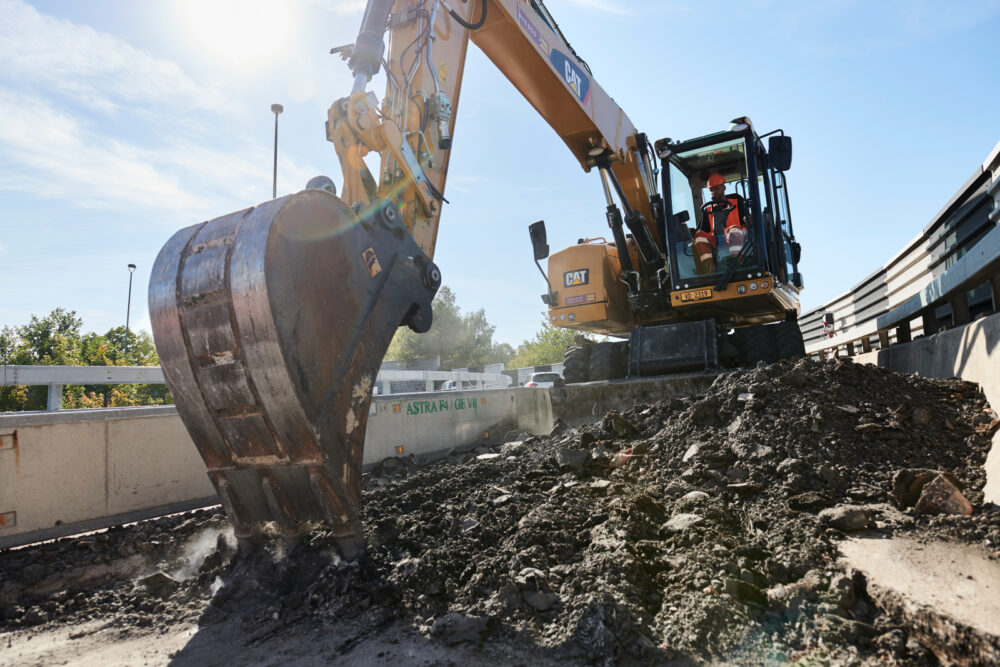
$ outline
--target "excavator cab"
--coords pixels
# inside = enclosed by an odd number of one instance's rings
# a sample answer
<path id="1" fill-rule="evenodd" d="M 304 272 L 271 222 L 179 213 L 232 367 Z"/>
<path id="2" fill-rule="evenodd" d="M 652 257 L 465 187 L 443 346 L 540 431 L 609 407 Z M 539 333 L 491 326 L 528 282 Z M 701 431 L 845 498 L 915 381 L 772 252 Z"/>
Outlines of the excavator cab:
<path id="1" fill-rule="evenodd" d="M 798 268 L 799 247 L 795 240 L 789 208 L 785 170 L 790 167 L 791 138 L 772 133 L 767 149 L 747 118 L 735 120 L 729 130 L 682 142 L 664 139 L 655 144 L 662 163 L 661 175 L 665 209 L 663 233 L 670 258 L 671 301 L 675 307 L 737 325 L 771 322 L 782 318 L 803 284 Z M 725 185 L 724 195 L 714 199 L 709 185 Z"/>

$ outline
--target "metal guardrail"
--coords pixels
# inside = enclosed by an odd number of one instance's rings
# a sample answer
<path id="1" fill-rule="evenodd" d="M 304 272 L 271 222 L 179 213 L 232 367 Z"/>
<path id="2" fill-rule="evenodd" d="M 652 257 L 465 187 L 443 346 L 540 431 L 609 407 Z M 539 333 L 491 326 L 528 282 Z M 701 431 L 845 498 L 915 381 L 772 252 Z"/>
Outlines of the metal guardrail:
<path id="1" fill-rule="evenodd" d="M 0 386 L 48 386 L 47 410 L 61 410 L 64 385 L 131 384 L 163 384 L 165 381 L 161 367 L 143 366 L 65 366 L 43 365 L 0 365 Z M 383 389 L 380 395 L 391 394 L 393 383 L 422 383 L 423 391 L 435 391 L 438 382 L 455 381 L 461 387 L 480 389 L 506 388 L 513 383 L 509 376 L 497 373 L 475 373 L 464 371 L 429 371 L 385 370 L 378 373 L 376 381 Z"/>
<path id="2" fill-rule="evenodd" d="M 0 365 L 0 385 L 13 386 L 48 386 L 47 410 L 61 410 L 62 406 L 63 389 L 65 385 L 121 384 L 164 384 L 164 376 L 160 367 L 140 366 L 66 366 L 41 365 Z"/>
<path id="3" fill-rule="evenodd" d="M 997 310 L 1000 303 L 1000 146 L 998 142 L 987 158 L 918 235 L 884 265 L 849 290 L 827 303 L 800 316 L 799 320 L 808 353 L 819 356 L 852 355 L 877 349 L 966 323 L 972 319 Z M 831 314 L 835 323 L 832 330 L 824 327 L 824 317 Z"/>

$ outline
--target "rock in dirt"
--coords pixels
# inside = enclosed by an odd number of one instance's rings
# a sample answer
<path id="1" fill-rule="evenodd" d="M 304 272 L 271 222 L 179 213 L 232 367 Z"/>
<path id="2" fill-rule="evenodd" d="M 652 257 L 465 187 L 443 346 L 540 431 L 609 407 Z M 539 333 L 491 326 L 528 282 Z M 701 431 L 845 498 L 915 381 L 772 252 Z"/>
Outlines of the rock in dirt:
<path id="1" fill-rule="evenodd" d="M 894 475 L 892 481 L 893 486 L 892 497 L 897 506 L 901 508 L 913 507 L 917 503 L 925 485 L 938 476 L 943 476 L 953 485 L 960 490 L 964 487 L 957 478 L 949 472 L 924 468 L 907 468 L 897 471 Z"/>
<path id="2" fill-rule="evenodd" d="M 924 486 L 914 507 L 920 514 L 946 514 L 968 516 L 973 513 L 973 507 L 954 484 L 945 475 L 937 475 Z"/>
<path id="3" fill-rule="evenodd" d="M 750 583 L 737 579 L 727 577 L 724 580 L 724 591 L 739 600 L 761 605 L 767 605 L 768 600 L 766 595 L 758 588 Z"/>
<path id="4" fill-rule="evenodd" d="M 556 461 L 561 469 L 577 472 L 582 472 L 586 463 L 590 458 L 589 452 L 571 449 L 560 449 L 556 454 Z"/>
<path id="5" fill-rule="evenodd" d="M 172 577 L 161 571 L 157 571 L 139 580 L 140 584 L 145 587 L 149 594 L 156 597 L 164 598 L 168 597 L 176 591 L 180 587 L 180 582 Z"/>
<path id="6" fill-rule="evenodd" d="M 828 496 L 818 492 L 811 491 L 792 496 L 788 498 L 788 505 L 793 509 L 803 511 L 816 512 L 830 505 L 830 500 Z"/>
<path id="7" fill-rule="evenodd" d="M 704 518 L 699 515 L 691 513 L 682 513 L 674 516 L 665 524 L 665 528 L 672 532 L 681 532 L 689 529 L 703 522 Z"/>
<path id="8" fill-rule="evenodd" d="M 845 532 L 851 532 L 863 530 L 874 527 L 875 523 L 871 510 L 862 506 L 848 505 L 841 505 L 823 510 L 818 514 L 820 521 Z"/>
<path id="9" fill-rule="evenodd" d="M 455 612 L 451 612 L 436 620 L 431 629 L 431 635 L 441 640 L 446 644 L 453 645 L 464 643 L 471 643 L 478 644 L 487 628 L 487 619 L 482 617 L 465 615 Z"/>

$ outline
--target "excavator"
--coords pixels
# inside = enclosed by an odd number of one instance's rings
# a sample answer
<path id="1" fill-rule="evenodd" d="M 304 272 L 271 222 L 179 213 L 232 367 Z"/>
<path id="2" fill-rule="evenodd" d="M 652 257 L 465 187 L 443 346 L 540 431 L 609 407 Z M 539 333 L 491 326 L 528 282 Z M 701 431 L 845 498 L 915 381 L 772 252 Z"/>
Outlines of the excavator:
<path id="1" fill-rule="evenodd" d="M 325 137 L 334 144 L 343 175 L 341 192 L 325 175 L 312 179 L 304 190 L 182 229 L 167 241 L 154 263 L 148 294 L 153 334 L 167 383 L 239 540 L 250 545 L 276 533 L 291 541 L 314 530 L 330 531 L 344 557 L 352 560 L 365 550 L 360 514 L 362 455 L 374 380 L 393 334 L 402 325 L 422 334 L 432 328 L 432 303 L 442 274 L 433 260 L 468 43 L 474 42 L 559 135 L 584 171 L 599 173 L 611 239 L 586 238 L 549 256 L 543 221 L 529 226 L 535 260 L 547 282 L 544 298 L 551 324 L 620 339 L 571 347 L 564 372 L 568 381 L 606 380 L 767 361 L 802 352 L 796 319 L 801 278 L 783 174 L 790 167 L 791 141 L 782 131 L 759 137 L 748 119 L 736 119 L 725 131 L 688 141 L 648 140 L 590 74 L 541 0 L 368 0 L 356 42 L 330 50 L 345 59 L 354 77 L 351 92 L 329 106 Z M 742 229 L 743 246 L 712 230 L 724 218 Z M 380 101 L 368 86 L 383 71 L 387 90 Z M 724 201 L 709 196 L 708 181 L 727 186 Z M 380 156 L 375 175 L 363 158 Z"/>

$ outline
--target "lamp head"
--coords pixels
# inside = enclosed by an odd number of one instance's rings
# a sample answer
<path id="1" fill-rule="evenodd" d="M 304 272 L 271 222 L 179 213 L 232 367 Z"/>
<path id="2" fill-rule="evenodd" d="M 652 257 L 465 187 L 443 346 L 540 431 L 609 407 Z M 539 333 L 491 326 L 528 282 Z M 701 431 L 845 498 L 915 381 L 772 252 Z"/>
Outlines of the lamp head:
<path id="1" fill-rule="evenodd" d="M 271 106 L 271 110 L 276 116 L 282 112 L 283 112 L 283 106 L 280 104 L 272 104 Z"/>

